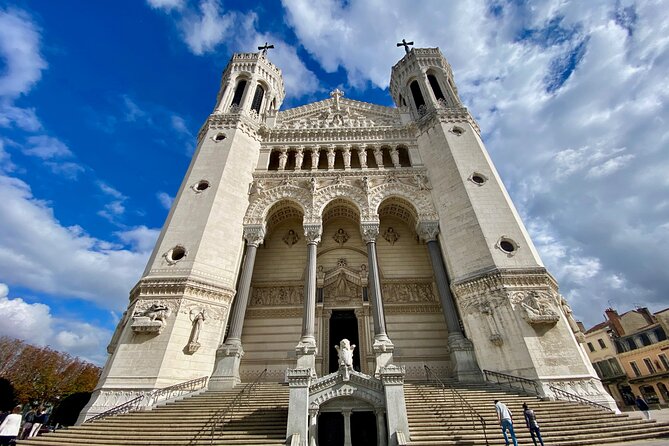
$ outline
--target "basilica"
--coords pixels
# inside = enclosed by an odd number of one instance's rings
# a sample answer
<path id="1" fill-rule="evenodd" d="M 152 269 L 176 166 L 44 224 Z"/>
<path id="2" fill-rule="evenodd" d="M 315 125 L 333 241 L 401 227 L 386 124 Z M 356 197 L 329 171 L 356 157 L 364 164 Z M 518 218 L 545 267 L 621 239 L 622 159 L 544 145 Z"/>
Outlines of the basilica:
<path id="1" fill-rule="evenodd" d="M 438 48 L 410 48 L 391 70 L 389 91 L 396 106 L 389 107 L 351 100 L 337 88 L 324 100 L 281 111 L 285 93 L 281 69 L 272 63 L 267 45 L 257 53 L 235 53 L 224 70 L 214 109 L 197 135 L 197 148 L 142 277 L 130 292 L 129 305 L 108 346 L 109 357 L 96 391 L 80 419 L 91 418 L 144 392 L 207 376 L 209 390 L 228 389 L 257 380 L 287 385 L 290 397 L 285 439 L 296 445 L 310 444 L 321 419 L 332 413 L 365 415 L 385 444 L 398 444 L 410 435 L 405 406 L 404 383 L 423 380 L 427 369 L 439 378 L 466 383 L 483 382 L 485 370 L 535 380 L 540 394 L 550 399 L 557 388 L 606 406 L 612 405 L 582 347 L 583 337 L 553 276 L 546 270 L 484 146 L 478 124 L 461 101 L 451 67 Z"/>

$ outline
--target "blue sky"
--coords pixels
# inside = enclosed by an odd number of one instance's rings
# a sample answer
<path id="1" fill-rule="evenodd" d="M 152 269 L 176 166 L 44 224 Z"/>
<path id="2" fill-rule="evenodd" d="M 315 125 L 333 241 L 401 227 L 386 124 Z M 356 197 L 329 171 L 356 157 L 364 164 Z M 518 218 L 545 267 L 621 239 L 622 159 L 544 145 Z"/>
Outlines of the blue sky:
<path id="1" fill-rule="evenodd" d="M 517 1 L 328 1 L 239 2 L 218 0 L 160 0 L 111 2 L 55 1 L 0 1 L 0 248 L 0 313 L 5 317 L 0 332 L 62 349 L 102 364 L 104 349 L 133 284 L 138 280 L 194 149 L 194 136 L 213 107 L 222 71 L 233 52 L 250 51 L 267 40 L 276 46 L 269 56 L 284 72 L 287 94 L 283 109 L 326 98 L 332 89 L 341 87 L 349 98 L 391 106 L 387 85 L 391 67 L 404 53 L 394 44 L 404 38 L 424 47 L 439 46 L 452 65 L 462 99 L 479 121 L 489 150 L 547 266 L 558 279 L 577 316 L 590 326 L 600 321 L 606 305 L 625 310 L 642 304 L 657 310 L 668 306 L 669 220 L 668 96 L 669 26 L 662 20 L 669 5 L 666 1 L 521 2 Z"/>

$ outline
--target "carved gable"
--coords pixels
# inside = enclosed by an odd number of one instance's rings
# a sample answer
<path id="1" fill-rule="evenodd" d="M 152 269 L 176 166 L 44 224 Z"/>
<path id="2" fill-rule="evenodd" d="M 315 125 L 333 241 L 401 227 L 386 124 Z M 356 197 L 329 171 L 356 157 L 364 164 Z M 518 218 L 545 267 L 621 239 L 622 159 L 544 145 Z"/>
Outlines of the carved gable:
<path id="1" fill-rule="evenodd" d="M 401 125 L 397 109 L 386 107 L 340 98 L 333 98 L 317 102 L 278 113 L 276 129 L 316 129 L 339 128 L 365 128 L 383 126 L 381 127 Z"/>

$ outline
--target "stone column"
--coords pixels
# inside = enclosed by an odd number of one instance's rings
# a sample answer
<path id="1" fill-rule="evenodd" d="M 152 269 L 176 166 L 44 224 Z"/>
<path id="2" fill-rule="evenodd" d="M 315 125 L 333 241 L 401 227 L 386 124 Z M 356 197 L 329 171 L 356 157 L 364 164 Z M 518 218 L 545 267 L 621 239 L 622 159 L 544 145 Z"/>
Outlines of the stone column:
<path id="1" fill-rule="evenodd" d="M 376 420 L 377 424 L 377 446 L 387 446 L 387 438 L 385 418 L 385 411 L 382 409 L 375 409 Z"/>
<path id="2" fill-rule="evenodd" d="M 242 330 L 249 297 L 250 287 L 257 248 L 263 241 L 265 233 L 263 225 L 249 225 L 244 227 L 244 237 L 247 243 L 246 250 L 237 292 L 230 320 L 228 335 L 225 341 L 217 350 L 215 367 L 208 386 L 210 390 L 215 390 L 231 388 L 240 383 L 239 368 L 241 359 L 244 353 L 241 341 Z"/>
<path id="3" fill-rule="evenodd" d="M 342 409 L 342 414 L 344 418 L 344 446 L 352 446 L 351 433 L 351 426 L 350 421 L 351 413 L 351 409 Z"/>
<path id="4" fill-rule="evenodd" d="M 336 155 L 334 146 L 330 145 L 328 146 L 327 147 L 327 154 L 328 166 L 328 170 L 332 170 L 334 169 L 335 161 L 335 157 Z"/>
<path id="5" fill-rule="evenodd" d="M 311 380 L 311 374 L 310 370 L 301 368 L 287 369 L 287 378 L 289 386 L 289 405 L 286 438 L 286 444 L 293 445 L 292 441 L 295 435 L 299 436 L 299 446 L 305 446 L 308 444 L 309 432 L 308 423 L 309 411 L 308 407 L 309 401 L 309 388 Z"/>
<path id="6" fill-rule="evenodd" d="M 309 443 L 308 441 L 309 446 L 317 446 L 318 432 L 318 409 L 309 409 L 310 422 L 309 427 Z"/>
<path id="7" fill-rule="evenodd" d="M 403 385 L 405 373 L 404 368 L 393 365 L 381 368 L 380 377 L 384 387 L 384 392 L 386 399 L 386 408 L 389 443 L 390 446 L 398 446 L 401 439 L 409 440 L 410 436 Z"/>
<path id="8" fill-rule="evenodd" d="M 393 165 L 396 168 L 400 168 L 401 166 L 399 158 L 399 152 L 397 148 L 395 147 L 390 150 L 390 154 Z"/>
<path id="9" fill-rule="evenodd" d="M 312 154 L 311 161 L 311 170 L 317 170 L 318 168 L 320 156 L 320 149 L 317 147 L 313 147 L 311 150 Z"/>
<path id="10" fill-rule="evenodd" d="M 348 171 L 351 167 L 351 150 L 350 146 L 345 146 L 343 149 L 342 153 L 344 164 L 344 169 Z"/>
<path id="11" fill-rule="evenodd" d="M 378 169 L 384 169 L 383 154 L 382 148 L 379 146 L 374 146 L 373 152 L 377 165 Z"/>
<path id="12" fill-rule="evenodd" d="M 284 170 L 287 163 L 288 158 L 287 149 L 286 147 L 281 147 L 280 149 L 278 170 L 282 171 Z"/>
<path id="13" fill-rule="evenodd" d="M 301 338 L 296 347 L 297 363 L 297 368 L 308 368 L 312 370 L 312 375 L 315 376 L 315 358 L 317 351 L 314 333 L 315 333 L 316 288 L 317 282 L 317 272 L 316 268 L 317 246 L 321 239 L 322 227 L 320 223 L 304 224 L 305 239 L 307 243 L 307 262 L 305 276 L 303 321 Z"/>
<path id="14" fill-rule="evenodd" d="M 299 146 L 296 150 L 295 155 L 295 170 L 297 171 L 301 171 L 302 167 L 304 156 L 303 148 Z"/>
<path id="15" fill-rule="evenodd" d="M 458 380 L 462 382 L 483 382 L 483 376 L 476 360 L 472 343 L 463 335 L 455 303 L 451 291 L 448 277 L 437 236 L 439 231 L 438 222 L 432 221 L 430 222 L 418 222 L 417 231 L 420 237 L 426 241 L 441 303 L 448 330 L 448 343 L 451 355 L 451 359 L 455 365 L 455 369 Z"/>
<path id="16" fill-rule="evenodd" d="M 367 246 L 369 268 L 368 285 L 368 293 L 372 306 L 372 312 L 374 323 L 374 329 L 375 337 L 373 347 L 376 357 L 376 361 L 375 376 L 378 376 L 380 369 L 392 362 L 392 355 L 394 347 L 386 332 L 382 295 L 376 249 L 376 239 L 379 234 L 379 222 L 362 222 L 361 227 L 362 237 Z"/>

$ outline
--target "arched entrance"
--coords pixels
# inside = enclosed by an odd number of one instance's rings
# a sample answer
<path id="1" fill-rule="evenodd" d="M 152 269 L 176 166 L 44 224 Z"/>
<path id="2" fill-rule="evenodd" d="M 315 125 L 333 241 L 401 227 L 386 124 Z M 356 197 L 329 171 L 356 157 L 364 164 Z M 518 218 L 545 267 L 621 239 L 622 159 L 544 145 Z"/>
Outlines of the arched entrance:
<path id="1" fill-rule="evenodd" d="M 378 434 L 377 429 L 378 421 L 373 407 L 366 402 L 348 397 L 343 397 L 332 400 L 321 407 L 318 419 L 318 446 L 373 446 L 378 444 Z"/>
<path id="2" fill-rule="evenodd" d="M 360 347 L 358 325 L 358 321 L 354 310 L 344 309 L 342 310 L 333 310 L 330 317 L 329 328 L 330 339 L 329 354 L 329 368 L 328 373 L 336 372 L 339 369 L 337 352 L 335 348 L 336 343 L 344 339 L 348 339 L 351 345 L 356 345 L 353 354 L 353 369 L 360 372 Z"/>

